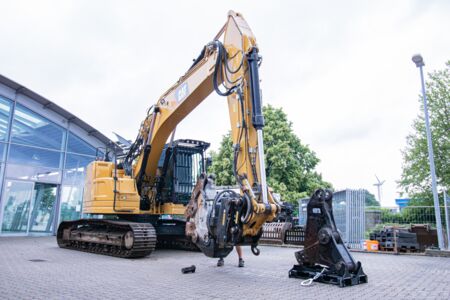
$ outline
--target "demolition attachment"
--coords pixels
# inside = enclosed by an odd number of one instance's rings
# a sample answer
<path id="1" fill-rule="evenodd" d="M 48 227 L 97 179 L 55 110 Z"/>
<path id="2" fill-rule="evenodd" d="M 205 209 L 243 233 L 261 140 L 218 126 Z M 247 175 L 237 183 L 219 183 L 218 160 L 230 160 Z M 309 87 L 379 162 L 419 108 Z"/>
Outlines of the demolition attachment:
<path id="1" fill-rule="evenodd" d="M 353 258 L 344 244 L 335 224 L 332 209 L 332 191 L 319 189 L 312 196 L 307 206 L 307 220 L 305 232 L 305 238 L 304 249 L 295 253 L 298 264 L 293 267 L 289 272 L 289 277 L 309 279 L 325 283 L 335 284 L 343 287 L 363 283 L 367 283 L 367 275 L 363 272 L 362 267 L 360 262 L 355 262 Z"/>
<path id="2" fill-rule="evenodd" d="M 233 249 L 234 245 L 251 246 L 251 250 L 254 255 L 259 255 L 260 251 L 257 247 L 262 230 L 254 236 L 245 236 L 242 229 L 245 221 L 249 214 L 247 210 L 252 208 L 250 205 L 246 206 L 240 195 L 232 190 L 217 190 L 215 186 L 213 178 L 202 174 L 197 182 L 186 210 L 185 215 L 187 220 L 186 225 L 186 235 L 207 257 L 221 258 L 226 257 Z"/>

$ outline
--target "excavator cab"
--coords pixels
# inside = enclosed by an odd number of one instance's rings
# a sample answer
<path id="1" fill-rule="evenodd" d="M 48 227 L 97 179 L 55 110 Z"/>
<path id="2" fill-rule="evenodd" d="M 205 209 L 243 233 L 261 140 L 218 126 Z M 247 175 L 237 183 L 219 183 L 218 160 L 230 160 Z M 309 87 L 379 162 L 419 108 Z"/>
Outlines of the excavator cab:
<path id="1" fill-rule="evenodd" d="M 202 141 L 187 139 L 181 139 L 165 145 L 158 163 L 158 169 L 156 201 L 160 203 L 170 203 L 187 205 L 191 197 L 192 192 L 197 181 L 200 175 L 205 172 L 205 152 L 211 144 Z"/>

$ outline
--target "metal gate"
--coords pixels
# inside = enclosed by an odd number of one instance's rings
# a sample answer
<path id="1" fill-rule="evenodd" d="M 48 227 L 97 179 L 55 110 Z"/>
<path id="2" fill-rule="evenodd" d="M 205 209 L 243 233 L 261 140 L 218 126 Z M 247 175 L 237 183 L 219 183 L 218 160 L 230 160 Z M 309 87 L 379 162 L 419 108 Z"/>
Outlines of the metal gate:
<path id="1" fill-rule="evenodd" d="M 336 225 L 341 234 L 346 245 L 352 249 L 362 249 L 362 241 L 365 237 L 365 202 L 366 190 L 357 190 L 347 189 L 333 193 L 333 213 Z M 299 225 L 306 225 L 307 212 L 306 209 L 309 198 L 299 200 Z"/>

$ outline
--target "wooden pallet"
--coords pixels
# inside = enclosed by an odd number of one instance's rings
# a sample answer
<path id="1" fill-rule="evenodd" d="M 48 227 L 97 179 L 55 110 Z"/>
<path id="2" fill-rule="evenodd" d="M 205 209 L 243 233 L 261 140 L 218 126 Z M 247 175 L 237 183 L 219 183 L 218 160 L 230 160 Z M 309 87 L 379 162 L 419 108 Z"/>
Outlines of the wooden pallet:
<path id="1" fill-rule="evenodd" d="M 418 252 L 419 249 L 418 249 L 414 247 L 401 247 L 397 248 L 397 252 L 395 248 L 396 247 L 384 247 L 380 246 L 380 251 L 391 252 L 411 253 L 415 253 Z"/>

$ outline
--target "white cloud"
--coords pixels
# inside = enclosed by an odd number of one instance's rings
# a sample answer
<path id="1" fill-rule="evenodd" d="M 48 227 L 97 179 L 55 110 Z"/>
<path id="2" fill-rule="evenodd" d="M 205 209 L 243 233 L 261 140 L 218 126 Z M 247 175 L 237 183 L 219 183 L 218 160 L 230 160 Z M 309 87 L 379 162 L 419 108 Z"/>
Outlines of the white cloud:
<path id="1" fill-rule="evenodd" d="M 226 20 L 226 13 L 230 8 L 243 13 L 257 37 L 264 60 L 261 71 L 264 102 L 283 107 L 293 122 L 296 133 L 317 152 L 321 160 L 319 168 L 325 178 L 339 187 L 366 188 L 376 194 L 374 173 L 387 181 L 383 187 L 384 203 L 392 205 L 396 194 L 396 184 L 401 172 L 401 150 L 413 118 L 420 112 L 417 97 L 420 90 L 418 72 L 409 58 L 417 51 L 424 55 L 427 71 L 442 68 L 450 52 L 450 41 L 447 37 L 450 26 L 449 1 L 285 1 L 232 1 L 213 3 L 206 1 L 166 1 L 159 3 L 144 1 L 123 2 L 113 1 L 10 1 L 2 3 L 2 16 L 0 20 L 0 73 L 51 99 L 108 135 L 113 131 L 133 139 L 148 107 L 185 72 L 204 44 L 210 41 Z M 222 135 L 229 129 L 226 100 L 213 95 L 178 127 L 177 136 L 209 140 L 216 149 Z"/>

